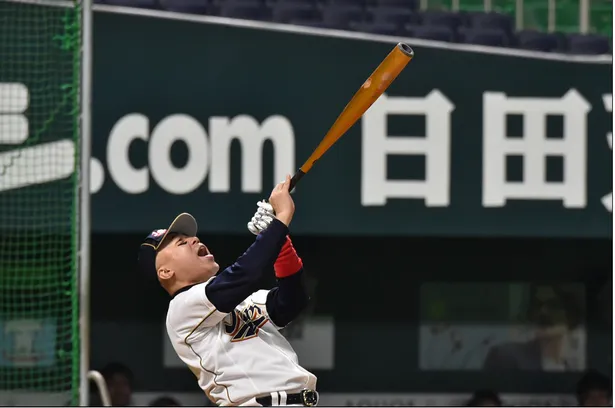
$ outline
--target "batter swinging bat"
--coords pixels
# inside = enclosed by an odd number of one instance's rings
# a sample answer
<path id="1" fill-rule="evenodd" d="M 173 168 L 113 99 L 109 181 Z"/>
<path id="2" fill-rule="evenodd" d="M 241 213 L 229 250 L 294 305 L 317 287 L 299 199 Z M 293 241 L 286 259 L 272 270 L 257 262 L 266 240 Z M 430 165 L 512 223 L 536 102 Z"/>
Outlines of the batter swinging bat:
<path id="1" fill-rule="evenodd" d="M 316 161 L 322 157 L 324 153 L 352 127 L 356 122 L 390 85 L 393 81 L 411 60 L 414 56 L 414 51 L 406 44 L 402 43 L 398 43 L 365 82 L 346 106 L 315 150 L 292 178 L 289 189 L 291 192 L 298 182 L 312 167 Z"/>

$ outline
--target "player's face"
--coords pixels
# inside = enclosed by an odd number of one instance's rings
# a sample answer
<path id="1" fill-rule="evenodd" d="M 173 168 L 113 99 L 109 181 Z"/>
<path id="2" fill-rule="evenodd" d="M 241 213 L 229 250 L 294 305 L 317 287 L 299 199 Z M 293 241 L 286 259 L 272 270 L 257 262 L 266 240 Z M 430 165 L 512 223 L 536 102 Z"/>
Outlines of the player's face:
<path id="1" fill-rule="evenodd" d="M 196 237 L 189 237 L 180 235 L 171 238 L 159 252 L 157 258 L 158 269 L 163 268 L 172 271 L 178 281 L 190 283 L 197 283 L 205 281 L 216 274 L 219 269 L 219 265 L 215 261 L 214 257 L 206 246 Z"/>

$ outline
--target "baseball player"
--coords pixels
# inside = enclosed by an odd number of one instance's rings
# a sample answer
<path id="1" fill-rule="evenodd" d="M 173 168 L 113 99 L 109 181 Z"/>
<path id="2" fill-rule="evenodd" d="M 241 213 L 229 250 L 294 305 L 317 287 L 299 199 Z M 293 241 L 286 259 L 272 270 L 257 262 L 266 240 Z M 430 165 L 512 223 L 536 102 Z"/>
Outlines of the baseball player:
<path id="1" fill-rule="evenodd" d="M 220 272 L 213 254 L 197 237 L 197 222 L 190 214 L 182 213 L 165 229 L 154 230 L 140 246 L 139 263 L 144 273 L 155 276 L 171 297 L 166 320 L 167 331 L 176 353 L 197 377 L 199 385 L 211 401 L 221 406 L 281 406 L 285 405 L 312 406 L 317 404 L 316 377 L 298 364 L 297 355 L 279 330 L 290 323 L 305 307 L 309 299 L 303 281 L 303 265 L 290 240 L 288 227 L 294 214 L 294 204 L 289 192 L 290 176 L 274 188 L 268 201 L 258 203 L 258 209 L 247 228 L 257 236 L 254 243 L 230 266 Z M 273 290 L 258 290 L 263 276 L 273 266 L 278 284 Z"/>

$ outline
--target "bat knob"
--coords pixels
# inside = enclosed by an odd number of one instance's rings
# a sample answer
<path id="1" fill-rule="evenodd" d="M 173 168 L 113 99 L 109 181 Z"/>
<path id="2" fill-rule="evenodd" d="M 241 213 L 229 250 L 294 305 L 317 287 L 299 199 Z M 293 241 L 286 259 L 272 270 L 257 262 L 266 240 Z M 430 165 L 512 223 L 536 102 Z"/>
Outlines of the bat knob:
<path id="1" fill-rule="evenodd" d="M 414 52 L 412 48 L 408 45 L 400 42 L 397 46 L 403 53 L 409 57 L 414 57 Z"/>

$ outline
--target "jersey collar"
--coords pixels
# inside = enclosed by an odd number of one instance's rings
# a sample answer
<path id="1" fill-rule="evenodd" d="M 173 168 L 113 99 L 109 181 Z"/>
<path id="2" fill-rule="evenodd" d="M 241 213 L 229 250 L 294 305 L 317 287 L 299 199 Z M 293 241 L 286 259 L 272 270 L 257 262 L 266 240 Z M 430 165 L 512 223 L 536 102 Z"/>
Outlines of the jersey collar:
<path id="1" fill-rule="evenodd" d="M 171 299 L 173 299 L 178 295 L 190 289 L 197 284 L 190 284 L 192 285 L 188 285 L 178 290 L 172 295 L 171 294 Z"/>

